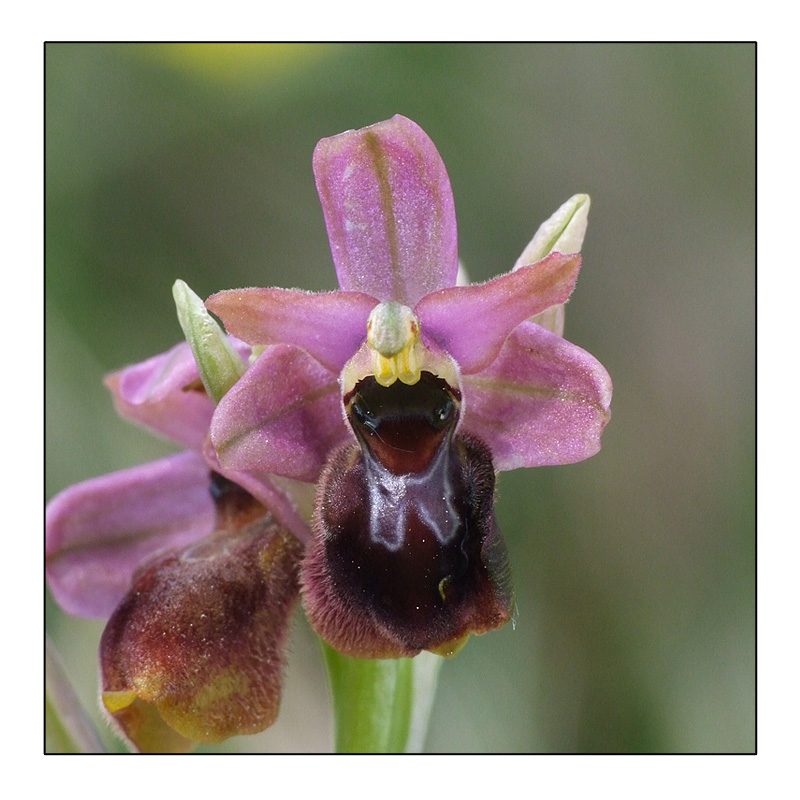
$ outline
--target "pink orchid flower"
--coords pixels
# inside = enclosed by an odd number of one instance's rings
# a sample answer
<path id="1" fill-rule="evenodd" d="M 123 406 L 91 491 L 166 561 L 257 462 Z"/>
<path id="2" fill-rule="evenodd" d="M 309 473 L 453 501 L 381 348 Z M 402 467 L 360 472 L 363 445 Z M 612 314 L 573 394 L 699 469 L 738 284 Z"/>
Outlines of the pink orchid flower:
<path id="1" fill-rule="evenodd" d="M 400 117 L 320 141 L 314 154 L 314 168 L 341 290 L 322 294 L 271 288 L 220 292 L 206 306 L 221 318 L 247 369 L 214 406 L 187 344 L 106 379 L 121 414 L 189 448 L 177 456 L 73 486 L 52 500 L 46 512 L 47 578 L 55 599 L 68 613 L 109 618 L 100 649 L 103 704 L 122 733 L 140 751 L 176 750 L 264 729 L 277 717 L 288 622 L 300 594 L 312 625 L 327 642 L 345 654 L 371 658 L 412 656 L 424 649 L 451 656 L 471 635 L 502 626 L 510 617 L 512 598 L 505 547 L 494 516 L 495 471 L 575 462 L 596 454 L 609 413 L 611 381 L 597 359 L 560 337 L 564 307 L 578 276 L 585 212 L 567 203 L 538 233 L 512 271 L 481 285 L 459 286 L 454 203 L 446 171 L 434 144 L 416 124 Z M 293 480 L 317 485 L 311 526 L 290 487 Z"/>
<path id="2" fill-rule="evenodd" d="M 253 366 L 221 401 L 211 425 L 211 438 L 221 464 L 228 469 L 262 471 L 319 483 L 312 543 L 304 563 L 304 603 L 312 626 L 337 650 L 358 657 L 412 656 L 424 649 L 450 655 L 469 636 L 502 625 L 510 616 L 511 599 L 505 551 L 493 514 L 494 471 L 575 462 L 596 454 L 608 415 L 612 383 L 597 359 L 531 320 L 563 305 L 573 290 L 581 260 L 575 252 L 555 252 L 517 264 L 513 271 L 480 285 L 456 286 L 458 266 L 454 204 L 445 166 L 429 137 L 413 122 L 398 115 L 391 120 L 320 141 L 314 155 L 314 168 L 341 291 L 319 294 L 272 288 L 225 291 L 211 297 L 206 306 L 222 319 L 229 332 L 252 345 L 267 347 Z M 525 252 L 541 249 L 541 235 Z"/>

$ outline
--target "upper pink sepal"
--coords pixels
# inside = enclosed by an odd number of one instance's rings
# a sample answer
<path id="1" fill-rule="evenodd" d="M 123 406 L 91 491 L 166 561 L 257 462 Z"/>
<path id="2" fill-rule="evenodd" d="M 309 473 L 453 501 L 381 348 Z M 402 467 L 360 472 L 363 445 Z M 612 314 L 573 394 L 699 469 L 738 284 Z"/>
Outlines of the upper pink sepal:
<path id="1" fill-rule="evenodd" d="M 185 446 L 198 451 L 202 448 L 214 409 L 214 404 L 204 390 L 193 354 L 188 343 L 182 342 L 166 352 L 108 375 L 103 380 L 111 393 L 117 410 L 120 415 Z M 231 342 L 245 361 L 249 356 L 251 348 L 242 342 L 235 339 Z"/>
<path id="2" fill-rule="evenodd" d="M 207 432 L 214 406 L 200 383 L 198 371 L 189 345 L 184 342 L 164 353 L 106 376 L 104 382 L 112 394 L 116 409 L 120 415 L 185 446 L 198 450 Z"/>
<path id="3" fill-rule="evenodd" d="M 345 290 L 364 292 L 382 301 L 395 300 L 411 307 L 425 294 L 455 284 L 458 266 L 456 219 L 451 187 L 443 162 L 433 142 L 417 124 L 398 114 L 390 120 L 321 140 L 314 151 L 313 165 L 340 287 Z"/>

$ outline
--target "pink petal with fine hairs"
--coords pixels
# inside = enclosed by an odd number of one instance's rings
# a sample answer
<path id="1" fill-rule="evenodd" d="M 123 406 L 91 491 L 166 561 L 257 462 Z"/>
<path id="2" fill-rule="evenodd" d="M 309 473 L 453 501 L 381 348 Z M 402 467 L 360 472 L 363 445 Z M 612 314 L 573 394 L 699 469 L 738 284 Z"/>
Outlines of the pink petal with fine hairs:
<path id="1" fill-rule="evenodd" d="M 316 294 L 302 291 L 268 288 L 250 288 L 246 289 L 224 291 L 214 295 L 206 301 L 207 308 L 222 319 L 228 332 L 252 345 L 293 344 L 305 350 L 321 363 L 338 373 L 366 338 L 366 324 L 370 311 L 378 302 L 374 297 L 358 292 L 337 292 Z"/>
<path id="2" fill-rule="evenodd" d="M 455 359 L 464 375 L 479 372 L 495 359 L 509 334 L 523 321 L 549 307 L 565 301 L 573 290 L 580 267 L 580 256 L 554 253 L 537 263 L 500 276 L 484 284 L 444 289 L 422 298 L 415 310 L 420 320 L 423 335 L 438 344 Z"/>

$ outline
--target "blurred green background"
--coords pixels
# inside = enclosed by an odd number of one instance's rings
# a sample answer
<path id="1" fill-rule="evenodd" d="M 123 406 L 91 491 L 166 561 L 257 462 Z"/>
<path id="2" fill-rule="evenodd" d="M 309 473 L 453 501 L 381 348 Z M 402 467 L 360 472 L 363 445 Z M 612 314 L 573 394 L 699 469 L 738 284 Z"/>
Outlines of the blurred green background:
<path id="1" fill-rule="evenodd" d="M 46 497 L 74 482 L 172 453 L 172 447 L 117 419 L 101 382 L 104 373 L 168 348 L 180 339 L 170 286 L 180 276 L 201 295 L 252 284 L 332 290 L 336 282 L 310 164 L 316 140 L 401 113 L 417 121 L 435 141 L 451 176 L 459 224 L 460 255 L 474 281 L 508 270 L 540 223 L 575 192 L 588 192 L 593 200 L 581 278 L 568 308 L 566 336 L 601 359 L 615 382 L 612 416 L 600 455 L 581 464 L 502 474 L 497 511 L 513 558 L 518 611 L 515 625 L 474 640 L 443 668 L 427 746 L 433 752 L 752 752 L 755 746 L 755 456 L 754 379 L 755 45 L 96 45 L 46 44 Z M 232 740 L 221 749 L 275 752 L 328 750 L 331 724 L 321 658 L 307 624 L 297 615 L 281 719 L 263 735 Z M 88 710 L 97 716 L 96 650 L 102 623 L 67 618 L 47 599 L 47 625 Z"/>

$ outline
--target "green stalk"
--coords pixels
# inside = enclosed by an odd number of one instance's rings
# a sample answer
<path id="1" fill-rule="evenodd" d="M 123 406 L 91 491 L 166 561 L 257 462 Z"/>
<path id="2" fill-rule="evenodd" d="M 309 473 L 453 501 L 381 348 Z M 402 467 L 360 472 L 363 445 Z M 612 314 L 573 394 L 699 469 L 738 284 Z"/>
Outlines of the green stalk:
<path id="1" fill-rule="evenodd" d="M 348 658 L 322 643 L 333 702 L 335 729 L 335 748 L 337 753 L 393 753 L 418 752 L 422 749 L 435 693 L 438 673 L 443 658 L 425 652 L 413 659 L 388 659 L 376 660 Z"/>

